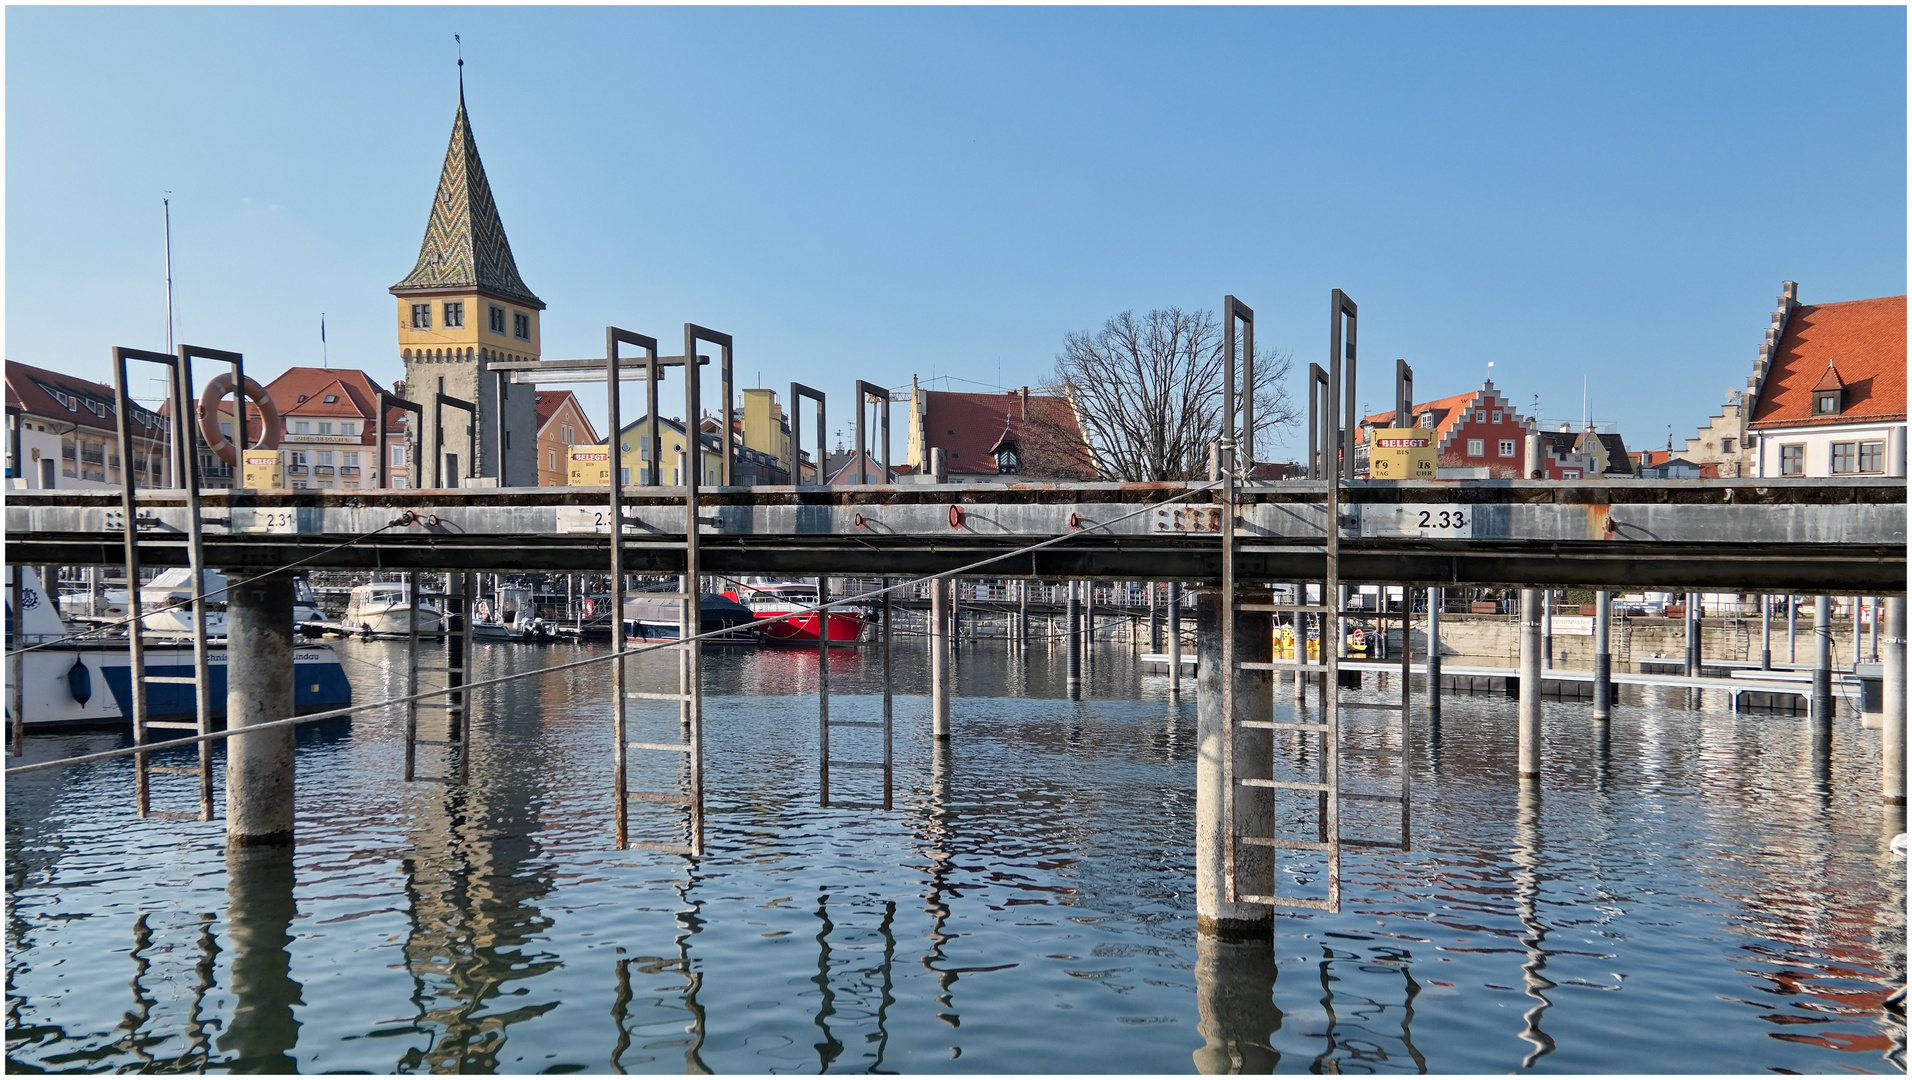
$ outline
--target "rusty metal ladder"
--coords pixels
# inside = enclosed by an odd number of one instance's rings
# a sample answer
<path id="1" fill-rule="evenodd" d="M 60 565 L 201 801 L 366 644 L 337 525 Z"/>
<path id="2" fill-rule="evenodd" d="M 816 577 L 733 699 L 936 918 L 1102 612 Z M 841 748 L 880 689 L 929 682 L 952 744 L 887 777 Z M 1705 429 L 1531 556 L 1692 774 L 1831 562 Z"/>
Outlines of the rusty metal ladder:
<path id="1" fill-rule="evenodd" d="M 1403 641 L 1398 702 L 1361 702 L 1346 699 L 1342 692 L 1340 655 L 1346 642 L 1342 622 L 1348 615 L 1340 569 L 1340 481 L 1353 478 L 1353 453 L 1342 454 L 1340 416 L 1345 403 L 1352 438 L 1357 305 L 1337 288 L 1331 296 L 1331 353 L 1329 370 L 1310 364 L 1310 477 L 1326 481 L 1322 546 L 1324 569 L 1319 603 L 1310 603 L 1302 584 L 1290 604 L 1244 602 L 1236 587 L 1237 529 L 1236 495 L 1241 475 L 1253 465 L 1253 313 L 1231 296 L 1224 299 L 1226 429 L 1221 446 L 1222 496 L 1222 653 L 1223 780 L 1224 898 L 1228 901 L 1339 912 L 1343 850 L 1350 847 L 1387 847 L 1405 850 L 1410 842 L 1409 718 L 1410 604 L 1405 590 L 1402 610 Z M 1299 706 L 1294 720 L 1249 720 L 1237 716 L 1234 673 L 1239 670 L 1281 671 L 1314 667 L 1320 678 L 1320 716 L 1312 718 Z M 1241 846 L 1316 853 L 1326 862 L 1326 896 L 1287 896 L 1272 884 L 1270 893 L 1250 892 L 1239 879 Z M 1277 779 L 1271 759 L 1268 778 L 1241 776 L 1234 760 L 1237 731 L 1258 728 L 1294 738 L 1301 751 L 1312 740 L 1317 773 L 1313 779 Z M 1315 794 L 1313 840 L 1282 834 L 1279 799 L 1272 801 L 1268 834 L 1241 834 L 1236 823 L 1235 803 L 1240 787 Z M 1294 617 L 1296 657 L 1288 661 L 1238 661 L 1235 655 L 1235 623 L 1242 611 L 1290 614 Z M 1342 803 L 1349 800 L 1395 802 L 1401 807 L 1400 836 L 1391 840 L 1343 835 Z M 1398 793 L 1348 789 L 1343 786 L 1343 755 L 1395 754 L 1400 762 Z M 1398 748 L 1344 746 L 1342 710 L 1395 711 Z M 1244 394 L 1238 407 L 1235 389 L 1235 321 L 1243 322 Z M 1305 618 L 1312 615 L 1320 629 L 1319 664 L 1308 664 Z M 1233 436 L 1239 407 L 1244 453 L 1238 456 Z"/>
<path id="2" fill-rule="evenodd" d="M 470 574 L 447 575 L 446 588 L 436 593 L 424 594 L 419 573 L 406 574 L 405 585 L 408 597 L 408 698 L 405 728 L 404 780 L 459 784 L 468 782 L 470 765 L 469 724 L 466 694 L 456 689 L 466 683 L 472 654 L 471 605 L 472 583 Z M 445 643 L 445 664 L 427 667 L 420 664 L 421 602 L 428 597 L 442 602 L 440 631 Z M 443 739 L 419 737 L 420 711 L 428 709 L 445 713 L 445 730 Z M 436 775 L 417 774 L 419 747 L 443 747 L 442 772 Z M 419 680 L 422 673 L 443 675 L 445 695 L 429 701 L 416 700 L 423 689 Z M 459 583 L 456 592 L 450 587 L 453 580 Z"/>
<path id="3" fill-rule="evenodd" d="M 817 622 L 819 633 L 818 664 L 820 806 L 828 808 L 889 811 L 893 808 L 894 769 L 893 764 L 892 603 L 889 578 L 882 579 L 883 594 L 881 619 L 882 721 L 833 720 L 830 713 L 828 673 L 829 604 L 827 595 L 828 578 L 819 576 Z M 831 769 L 880 770 L 882 776 L 881 803 L 832 802 L 831 795 Z M 881 730 L 882 756 L 880 761 L 832 759 L 831 732 L 834 727 Z"/>

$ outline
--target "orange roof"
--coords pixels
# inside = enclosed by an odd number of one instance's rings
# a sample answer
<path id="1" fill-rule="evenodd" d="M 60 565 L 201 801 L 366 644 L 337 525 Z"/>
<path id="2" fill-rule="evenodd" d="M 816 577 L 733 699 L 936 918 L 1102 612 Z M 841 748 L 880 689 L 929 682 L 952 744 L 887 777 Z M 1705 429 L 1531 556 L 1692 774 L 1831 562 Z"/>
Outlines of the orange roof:
<path id="1" fill-rule="evenodd" d="M 542 434 L 544 428 L 569 401 L 585 430 L 582 444 L 594 444 L 599 441 L 594 426 L 577 401 L 574 393 L 568 390 L 551 390 L 536 392 L 535 409 L 537 430 Z"/>
<path id="2" fill-rule="evenodd" d="M 1760 390 L 1749 421 L 1752 428 L 1790 427 L 1906 419 L 1906 296 L 1901 296 L 1802 306 L 1792 311 L 1777 352 Z M 1811 393 L 1834 365 L 1845 390 L 1845 407 L 1839 415 L 1813 416 Z"/>
<path id="3" fill-rule="evenodd" d="M 995 474 L 998 466 L 989 451 L 1006 432 L 1019 436 L 1025 473 L 1036 476 L 1063 475 L 1095 476 L 1095 467 L 1072 406 L 1065 397 L 1016 393 L 996 394 L 944 391 L 922 391 L 926 406 L 922 424 L 925 439 L 924 452 L 936 447 L 946 449 L 948 472 L 962 474 Z"/>
<path id="4" fill-rule="evenodd" d="M 266 385 L 266 389 L 282 416 L 347 416 L 371 419 L 377 411 L 376 397 L 382 388 L 361 370 L 292 367 Z"/>
<path id="5" fill-rule="evenodd" d="M 1437 445 L 1444 443 L 1454 427 L 1466 416 L 1467 408 L 1478 395 L 1488 390 L 1484 388 L 1414 405 L 1412 410 L 1417 420 L 1422 414 L 1431 410 L 1434 414 L 1435 440 Z M 1367 428 L 1391 426 L 1395 417 L 1393 411 L 1372 414 L 1364 420 L 1358 442 L 1365 442 Z"/>

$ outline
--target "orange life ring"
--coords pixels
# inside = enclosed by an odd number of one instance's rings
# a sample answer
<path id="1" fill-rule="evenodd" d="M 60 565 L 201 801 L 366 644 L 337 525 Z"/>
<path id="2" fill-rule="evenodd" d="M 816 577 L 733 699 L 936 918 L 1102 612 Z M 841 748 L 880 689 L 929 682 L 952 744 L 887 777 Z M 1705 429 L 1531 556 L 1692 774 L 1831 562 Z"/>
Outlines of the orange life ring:
<path id="1" fill-rule="evenodd" d="M 218 406 L 227 394 L 232 392 L 233 382 L 231 372 L 223 372 L 210 379 L 199 401 L 200 429 L 212 452 L 229 465 L 238 466 L 239 452 L 228 439 L 218 425 Z M 262 386 L 247 376 L 244 387 L 245 396 L 251 399 L 260 411 L 263 421 L 261 449 L 277 449 L 280 444 L 283 424 L 275 404 Z M 240 441 L 245 442 L 245 433 L 241 432 Z"/>

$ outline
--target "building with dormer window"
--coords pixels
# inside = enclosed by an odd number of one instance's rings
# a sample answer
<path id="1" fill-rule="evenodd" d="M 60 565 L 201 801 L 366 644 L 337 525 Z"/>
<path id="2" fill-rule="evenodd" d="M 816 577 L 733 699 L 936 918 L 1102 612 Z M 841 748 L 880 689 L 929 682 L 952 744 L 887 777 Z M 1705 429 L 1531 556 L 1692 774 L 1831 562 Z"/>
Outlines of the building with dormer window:
<path id="1" fill-rule="evenodd" d="M 1759 477 L 1906 476 L 1906 296 L 1806 305 L 1797 303 L 1797 285 L 1787 282 L 1749 387 L 1753 401 L 1747 428 Z"/>

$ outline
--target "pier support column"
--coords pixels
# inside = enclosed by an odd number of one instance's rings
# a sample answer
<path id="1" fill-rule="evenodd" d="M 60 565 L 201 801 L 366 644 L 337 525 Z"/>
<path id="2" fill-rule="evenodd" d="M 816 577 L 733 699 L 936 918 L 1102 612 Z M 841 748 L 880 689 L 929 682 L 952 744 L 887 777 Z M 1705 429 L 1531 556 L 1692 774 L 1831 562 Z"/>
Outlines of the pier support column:
<path id="1" fill-rule="evenodd" d="M 1440 623 L 1445 593 L 1444 587 L 1429 587 L 1427 600 L 1428 610 L 1426 675 L 1426 709 L 1433 714 L 1439 714 L 1441 707 L 1441 690 Z"/>
<path id="2" fill-rule="evenodd" d="M 1603 722 L 1610 720 L 1612 695 L 1610 643 L 1610 625 L 1611 593 L 1607 591 L 1596 591 L 1595 596 L 1593 678 L 1593 720 Z"/>
<path id="3" fill-rule="evenodd" d="M 1761 670 L 1771 671 L 1772 667 L 1771 630 L 1771 597 L 1763 594 L 1758 598 L 1761 606 L 1761 636 L 1762 640 L 1761 659 Z"/>
<path id="4" fill-rule="evenodd" d="M 1171 582 L 1168 589 L 1167 648 L 1170 695 L 1181 694 L 1182 679 L 1181 660 L 1182 655 L 1181 632 L 1182 587 L 1180 582 Z"/>
<path id="5" fill-rule="evenodd" d="M 946 741 L 950 736 L 950 668 L 948 651 L 949 601 L 950 579 L 939 578 L 931 580 L 931 603 L 929 617 L 929 635 L 933 738 Z"/>
<path id="6" fill-rule="evenodd" d="M 1078 696 L 1080 691 L 1082 664 L 1082 616 L 1080 596 L 1082 582 L 1071 580 L 1066 602 L 1065 654 L 1067 691 L 1072 698 Z"/>
<path id="7" fill-rule="evenodd" d="M 1541 766 L 1541 707 L 1542 673 L 1541 606 L 1540 589 L 1525 588 L 1520 591 L 1520 647 L 1518 772 L 1522 780 L 1538 778 Z"/>
<path id="8" fill-rule="evenodd" d="M 1814 740 L 1829 739 L 1834 706 L 1831 688 L 1831 667 L 1832 637 L 1830 597 L 1824 594 L 1815 597 L 1813 630 L 1814 646 L 1814 665 L 1812 677 L 1809 719 Z"/>
<path id="9" fill-rule="evenodd" d="M 294 716 L 293 583 L 288 575 L 275 575 L 228 589 L 227 726 L 234 733 L 250 726 Z M 230 845 L 290 840 L 294 827 L 295 730 L 288 727 L 228 739 L 225 824 Z M 229 581 L 245 576 L 239 571 L 227 571 Z"/>
<path id="10" fill-rule="evenodd" d="M 1272 910 L 1266 906 L 1225 901 L 1224 854 L 1226 838 L 1224 819 L 1222 679 L 1233 676 L 1236 726 L 1232 756 L 1236 779 L 1272 777 L 1273 731 L 1241 726 L 1241 720 L 1266 721 L 1273 720 L 1272 671 L 1226 671 L 1222 663 L 1222 594 L 1204 590 L 1197 600 L 1198 751 L 1196 777 L 1196 896 L 1199 934 L 1266 942 L 1272 935 Z M 1267 836 L 1273 832 L 1274 789 L 1237 785 L 1233 794 L 1235 835 Z M 1268 662 L 1272 657 L 1272 618 L 1268 613 L 1238 612 L 1235 617 L 1233 652 L 1236 662 Z M 1270 848 L 1238 842 L 1235 846 L 1236 878 L 1242 891 L 1259 894 L 1273 893 L 1273 860 Z"/>
<path id="11" fill-rule="evenodd" d="M 1686 611 L 1685 626 L 1685 674 L 1690 678 L 1699 676 L 1701 668 L 1701 646 L 1700 642 L 1701 628 L 1699 602 L 1699 594 L 1690 592 L 1685 594 L 1685 607 Z"/>
<path id="12" fill-rule="evenodd" d="M 1906 805 L 1906 751 L 1905 734 L 1907 710 L 1906 597 L 1898 596 L 1883 598 L 1885 623 L 1882 643 L 1882 801 L 1889 805 L 1902 806 Z"/>

